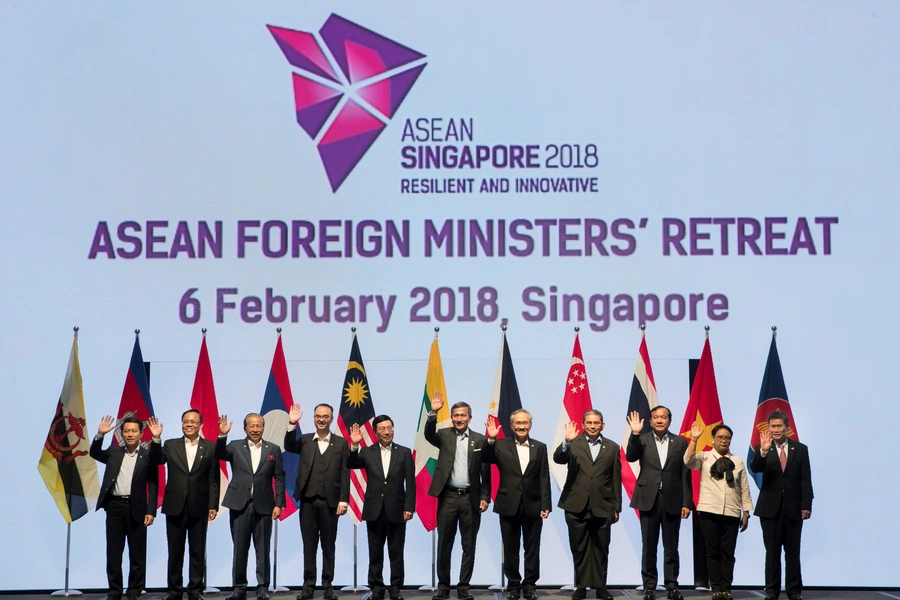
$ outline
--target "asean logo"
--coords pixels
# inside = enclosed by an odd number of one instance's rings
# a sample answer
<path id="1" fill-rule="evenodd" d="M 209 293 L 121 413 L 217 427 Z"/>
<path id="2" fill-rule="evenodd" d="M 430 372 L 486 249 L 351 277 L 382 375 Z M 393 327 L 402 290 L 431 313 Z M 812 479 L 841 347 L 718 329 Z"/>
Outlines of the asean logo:
<path id="1" fill-rule="evenodd" d="M 425 67 L 424 55 L 337 15 L 332 14 L 320 29 L 318 38 L 312 33 L 272 26 L 267 26 L 289 63 L 299 71 L 292 74 L 297 123 L 315 142 L 333 192 L 338 189 L 388 124 Z"/>

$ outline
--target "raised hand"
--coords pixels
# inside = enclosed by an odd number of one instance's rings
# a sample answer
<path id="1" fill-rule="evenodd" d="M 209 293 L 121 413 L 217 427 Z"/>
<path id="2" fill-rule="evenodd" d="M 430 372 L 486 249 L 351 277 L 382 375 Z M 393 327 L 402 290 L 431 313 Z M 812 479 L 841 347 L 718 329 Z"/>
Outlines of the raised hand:
<path id="1" fill-rule="evenodd" d="M 696 442 L 701 436 L 703 432 L 703 429 L 699 422 L 695 421 L 691 427 L 691 436 L 692 440 Z"/>
<path id="2" fill-rule="evenodd" d="M 300 408 L 299 404 L 294 403 L 291 408 L 289 414 L 289 421 L 291 425 L 296 425 L 302 416 L 303 413 Z"/>
<path id="3" fill-rule="evenodd" d="M 443 392 L 437 391 L 432 395 L 431 402 L 431 410 L 436 413 L 443 407 L 444 403 L 443 396 Z"/>
<path id="4" fill-rule="evenodd" d="M 571 421 L 565 424 L 565 442 L 570 443 L 578 437 L 577 422 Z"/>
<path id="5" fill-rule="evenodd" d="M 152 416 L 148 418 L 148 428 L 149 428 L 153 438 L 160 438 L 163 431 L 163 426 L 156 417 Z"/>
<path id="6" fill-rule="evenodd" d="M 231 429 L 234 422 L 228 421 L 227 415 L 219 415 L 219 419 L 218 423 L 219 427 L 219 432 L 221 436 L 227 436 Z"/>
<path id="7" fill-rule="evenodd" d="M 485 425 L 486 429 L 486 437 L 492 440 L 496 439 L 500 432 L 501 428 L 498 422 L 494 419 L 489 418 Z"/>
<path id="8" fill-rule="evenodd" d="M 626 420 L 634 435 L 639 435 L 643 429 L 644 425 L 644 420 L 640 416 L 639 412 L 633 410 L 630 414 L 626 416 Z"/>
<path id="9" fill-rule="evenodd" d="M 766 429 L 760 432 L 760 450 L 763 452 L 768 452 L 772 447 L 772 442 L 773 440 L 771 432 L 767 427 Z"/>
<path id="10" fill-rule="evenodd" d="M 358 445 L 362 442 L 363 436 L 359 424 L 353 424 L 350 429 L 350 440 L 352 445 Z"/>
<path id="11" fill-rule="evenodd" d="M 98 428 L 98 435 L 104 435 L 110 431 L 114 429 L 116 419 L 112 416 L 108 415 L 102 418 L 100 424 Z"/>

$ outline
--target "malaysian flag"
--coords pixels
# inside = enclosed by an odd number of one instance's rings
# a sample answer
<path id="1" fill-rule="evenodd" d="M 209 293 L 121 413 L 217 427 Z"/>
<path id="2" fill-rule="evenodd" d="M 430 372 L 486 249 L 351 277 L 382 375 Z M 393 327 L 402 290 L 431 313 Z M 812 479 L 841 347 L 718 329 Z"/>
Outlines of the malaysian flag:
<path id="1" fill-rule="evenodd" d="M 350 426 L 359 423 L 363 438 L 359 447 L 363 447 L 373 444 L 376 439 L 372 424 L 375 414 L 366 374 L 354 327 L 351 350 L 340 400 L 337 425 L 344 439 L 350 440 Z M 357 526 L 360 522 L 366 487 L 366 475 L 364 470 L 352 469 L 350 476 L 350 491 L 349 512 L 353 521 Z"/>

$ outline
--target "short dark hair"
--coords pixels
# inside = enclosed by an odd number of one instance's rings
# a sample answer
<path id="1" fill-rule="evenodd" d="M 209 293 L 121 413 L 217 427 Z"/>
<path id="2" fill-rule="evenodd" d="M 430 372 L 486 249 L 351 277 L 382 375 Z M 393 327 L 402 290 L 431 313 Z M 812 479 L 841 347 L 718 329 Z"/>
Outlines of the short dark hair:
<path id="1" fill-rule="evenodd" d="M 387 415 L 382 414 L 375 417 L 372 423 L 373 430 L 377 429 L 377 426 L 381 423 L 387 421 L 391 423 L 391 426 L 393 426 L 393 422 L 391 418 Z"/>
<path id="2" fill-rule="evenodd" d="M 258 413 L 252 412 L 246 415 L 243 420 L 243 428 L 246 429 L 248 419 L 252 417 L 259 417 L 262 419 L 263 423 L 263 428 L 265 425 L 265 420 L 263 416 Z"/>
<path id="3" fill-rule="evenodd" d="M 142 432 L 144 427 L 144 422 L 138 418 L 134 416 L 129 416 L 124 418 L 123 418 L 120 424 L 120 428 L 124 431 L 124 425 L 128 423 L 133 423 L 138 425 L 140 431 Z"/>
<path id="4" fill-rule="evenodd" d="M 789 427 L 789 418 L 786 412 L 779 409 L 776 409 L 769 414 L 767 418 L 767 423 L 773 420 L 781 419 L 784 423 L 786 428 Z"/>
<path id="5" fill-rule="evenodd" d="M 650 411 L 650 415 L 652 416 L 654 412 L 661 410 L 666 410 L 668 414 L 668 418 L 671 423 L 672 419 L 672 414 L 671 410 L 666 407 L 662 405 L 656 405 L 658 406 L 652 408 Z"/>
<path id="6" fill-rule="evenodd" d="M 326 403 L 319 403 L 314 407 L 314 411 L 321 407 L 325 407 L 329 409 L 333 417 L 334 410 L 333 408 L 330 404 Z"/>
<path id="7" fill-rule="evenodd" d="M 603 423 L 603 417 L 602 412 L 599 411 L 595 409 L 590 409 L 586 411 L 585 410 L 583 417 L 583 422 L 586 420 L 587 416 L 591 414 L 599 416 L 601 423 Z"/>
<path id="8" fill-rule="evenodd" d="M 199 411 L 199 410 L 193 408 L 187 409 L 189 410 L 184 411 L 181 417 L 181 418 L 183 422 L 184 418 L 187 414 L 192 412 L 197 414 L 198 416 L 199 424 L 203 425 L 203 419 L 202 415 Z"/>
<path id="9" fill-rule="evenodd" d="M 450 411 L 451 413 L 457 409 L 464 408 L 467 410 L 469 416 L 472 417 L 472 411 L 471 406 L 467 403 L 461 401 L 453 404 Z"/>
<path id="10" fill-rule="evenodd" d="M 721 423 L 715 426 L 714 426 L 711 432 L 712 436 L 715 437 L 717 432 L 722 429 L 726 429 L 733 438 L 733 430 L 728 426 L 723 423 Z"/>

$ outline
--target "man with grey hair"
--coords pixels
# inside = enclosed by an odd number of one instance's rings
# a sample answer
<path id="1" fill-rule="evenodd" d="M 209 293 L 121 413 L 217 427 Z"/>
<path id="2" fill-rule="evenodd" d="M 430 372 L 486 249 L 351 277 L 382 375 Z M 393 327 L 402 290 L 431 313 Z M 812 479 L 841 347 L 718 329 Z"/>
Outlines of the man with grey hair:
<path id="1" fill-rule="evenodd" d="M 482 462 L 498 465 L 499 485 L 494 505 L 494 511 L 499 517 L 503 547 L 503 572 L 508 581 L 507 598 L 516 600 L 523 596 L 527 600 L 535 600 L 535 586 L 540 574 L 540 541 L 543 522 L 549 515 L 552 508 L 547 447 L 544 443 L 531 439 L 529 435 L 532 425 L 532 416 L 527 410 L 519 409 L 511 413 L 509 427 L 514 436 L 497 439 L 501 432 L 501 426 L 490 419 L 486 422 L 487 442 L 482 453 Z M 523 577 L 519 570 L 519 555 L 520 539 L 523 540 L 525 556 Z"/>

